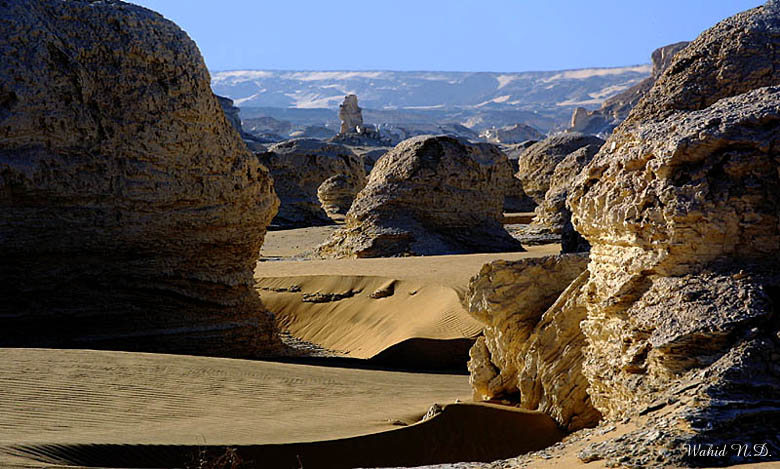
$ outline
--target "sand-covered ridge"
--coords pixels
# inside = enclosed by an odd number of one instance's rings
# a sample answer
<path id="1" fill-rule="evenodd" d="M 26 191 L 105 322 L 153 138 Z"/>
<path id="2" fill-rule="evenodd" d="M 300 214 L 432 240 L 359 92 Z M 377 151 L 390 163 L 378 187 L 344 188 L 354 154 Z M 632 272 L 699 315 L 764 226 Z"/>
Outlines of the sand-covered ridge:
<path id="1" fill-rule="evenodd" d="M 2 394 L 0 406 L 0 467 L 46 462 L 111 467 L 147 467 L 146 463 L 168 468 L 200 448 L 238 447 L 246 458 L 286 461 L 291 449 L 298 454 L 309 454 L 312 459 L 304 467 L 352 467 L 348 464 L 378 465 L 404 462 L 390 456 L 407 447 L 408 457 L 424 462 L 445 462 L 444 453 L 473 458 L 486 458 L 518 450 L 518 445 L 492 444 L 485 438 L 500 440 L 491 428 L 509 434 L 522 434 L 529 447 L 541 447 L 561 437 L 548 416 L 492 406 L 457 405 L 421 425 L 403 426 L 418 421 L 432 403 L 448 404 L 469 399 L 471 393 L 466 376 L 391 372 L 183 356 L 78 350 L 0 349 Z M 334 462 L 326 455 L 346 450 L 362 454 Z M 288 467 L 272 464 L 260 467 Z"/>

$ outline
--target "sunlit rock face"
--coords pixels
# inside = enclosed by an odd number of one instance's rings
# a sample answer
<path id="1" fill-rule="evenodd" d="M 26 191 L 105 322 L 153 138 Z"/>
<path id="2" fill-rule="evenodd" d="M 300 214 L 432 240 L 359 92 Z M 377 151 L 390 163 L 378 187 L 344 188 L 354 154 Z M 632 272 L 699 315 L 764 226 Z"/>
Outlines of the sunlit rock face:
<path id="1" fill-rule="evenodd" d="M 117 1 L 7 0 L 0 9 L 0 54 L 3 64 L 0 70 L 0 244 L 2 299 L 0 318 L 0 345 L 103 348 L 233 356 L 257 356 L 275 351 L 280 345 L 270 314 L 265 312 L 254 289 L 253 268 L 268 225 L 278 205 L 270 177 L 229 124 L 209 86 L 209 75 L 195 43 L 178 27 L 152 11 Z"/>
<path id="2" fill-rule="evenodd" d="M 683 49 L 585 169 L 568 197 L 574 227 L 592 244 L 588 280 L 584 288 L 587 316 L 581 325 L 588 342 L 582 369 L 589 382 L 588 392 L 595 407 L 609 420 L 643 413 L 649 415 L 648 432 L 637 432 L 589 452 L 592 457 L 606 457 L 617 449 L 630 456 L 640 446 L 652 448 L 656 457 L 685 465 L 693 462 L 682 448 L 683 443 L 719 444 L 733 440 L 767 442 L 778 452 L 776 436 L 780 430 L 780 379 L 777 313 L 780 302 L 780 153 L 780 66 L 776 52 L 780 46 L 780 4 L 773 1 L 720 22 Z M 699 464 L 725 464 L 739 461 L 732 457 L 694 460 Z"/>
<path id="3" fill-rule="evenodd" d="M 464 305 L 469 313 L 484 324 L 483 334 L 471 348 L 469 365 L 470 379 L 476 399 L 491 399 L 498 398 L 514 400 L 524 408 L 543 411 L 554 418 L 561 426 L 573 431 L 596 424 L 602 415 L 591 404 L 586 391 L 588 383 L 581 371 L 585 341 L 579 325 L 586 315 L 582 292 L 582 288 L 588 279 L 586 268 L 588 260 L 585 254 L 569 254 L 512 261 L 495 261 L 484 266 L 470 282 Z"/>
<path id="4" fill-rule="evenodd" d="M 405 140 L 381 158 L 374 167 L 365 188 L 358 193 L 347 215 L 344 228 L 334 233 L 328 241 L 317 249 L 321 255 L 331 257 L 369 257 L 515 251 L 522 250 L 520 243 L 511 237 L 502 227 L 504 198 L 507 184 L 511 176 L 506 156 L 491 144 L 472 144 L 447 136 L 422 136 Z"/>

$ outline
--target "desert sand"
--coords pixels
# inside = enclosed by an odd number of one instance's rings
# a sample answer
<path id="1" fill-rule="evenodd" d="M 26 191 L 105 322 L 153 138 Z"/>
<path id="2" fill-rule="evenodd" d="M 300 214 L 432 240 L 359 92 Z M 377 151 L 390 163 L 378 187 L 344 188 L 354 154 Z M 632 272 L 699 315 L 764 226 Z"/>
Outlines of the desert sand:
<path id="1" fill-rule="evenodd" d="M 307 459 L 304 467 L 342 467 L 454 461 L 448 454 L 472 460 L 487 460 L 498 455 L 510 456 L 519 450 L 543 447 L 561 438 L 553 422 L 544 415 L 491 405 L 453 404 L 468 399 L 471 393 L 466 376 L 404 373 L 172 355 L 79 350 L 1 349 L 3 397 L 0 401 L 0 467 L 34 467 L 45 463 L 116 467 L 168 467 L 182 464 L 202 449 L 220 455 L 225 446 L 237 447 L 243 459 L 265 462 L 255 467 L 297 467 L 295 454 Z M 434 401 L 446 406 L 443 413 L 422 423 L 414 425 Z M 511 446 L 497 435 L 513 435 Z M 333 460 L 333 454 L 350 455 Z"/>

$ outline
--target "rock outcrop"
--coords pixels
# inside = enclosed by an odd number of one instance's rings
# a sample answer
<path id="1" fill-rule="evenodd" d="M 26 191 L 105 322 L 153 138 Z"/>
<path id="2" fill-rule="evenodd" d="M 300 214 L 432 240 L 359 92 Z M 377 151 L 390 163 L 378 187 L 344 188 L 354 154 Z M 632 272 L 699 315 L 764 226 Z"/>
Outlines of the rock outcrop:
<path id="1" fill-rule="evenodd" d="M 719 465 L 775 459 L 780 455 L 780 371 L 776 365 L 780 354 L 778 315 L 780 304 L 780 152 L 780 60 L 775 52 L 780 48 L 780 2 L 771 1 L 760 7 L 734 16 L 711 28 L 682 50 L 587 167 L 569 196 L 573 225 L 592 245 L 585 299 L 587 316 L 581 327 L 588 341 L 583 368 L 593 405 L 611 420 L 645 413 L 649 420 L 643 429 L 589 450 L 588 459 L 603 457 L 616 450 L 629 456 L 639 446 L 665 464 Z M 694 457 L 684 445 L 729 445 L 740 442 L 766 444 L 767 454 L 750 458 L 731 450 L 721 457 Z"/>
<path id="2" fill-rule="evenodd" d="M 340 134 L 355 134 L 360 133 L 360 128 L 364 127 L 362 114 L 362 110 L 358 105 L 357 95 L 351 94 L 346 96 L 345 97 L 343 102 L 339 107 L 339 111 L 338 116 L 341 121 Z"/>
<path id="3" fill-rule="evenodd" d="M 532 145 L 518 156 L 518 169 L 515 175 L 521 182 L 525 193 L 538 204 L 542 203 L 549 188 L 554 171 L 558 164 L 569 154 L 588 145 L 603 145 L 603 140 L 593 136 L 571 133 L 566 133 L 553 136 Z"/>
<path id="4" fill-rule="evenodd" d="M 321 184 L 333 176 L 344 175 L 359 189 L 365 184 L 365 169 L 361 158 L 356 155 L 347 147 L 314 139 L 294 139 L 271 146 L 268 152 L 260 155 L 261 162 L 268 167 L 273 177 L 275 190 L 281 202 L 277 215 L 273 220 L 272 226 L 280 228 L 294 228 L 332 224 L 333 222 L 324 209 L 318 197 L 318 190 Z"/>
<path id="5" fill-rule="evenodd" d="M 571 213 L 566 205 L 566 200 L 573 181 L 577 178 L 582 170 L 593 158 L 602 146 L 598 143 L 592 143 L 578 149 L 568 155 L 556 166 L 550 181 L 550 186 L 543 201 L 535 210 L 535 217 L 531 224 L 543 226 L 552 233 L 561 235 L 562 252 L 582 252 L 589 250 L 589 245 L 573 228 L 571 222 Z"/>
<path id="6" fill-rule="evenodd" d="M 506 190 L 504 202 L 504 212 L 532 212 L 537 206 L 534 200 L 529 197 L 525 192 L 521 181 L 515 176 L 518 169 L 517 159 L 507 159 L 511 169 L 510 179 Z"/>
<path id="7" fill-rule="evenodd" d="M 488 129 L 481 133 L 480 137 L 485 139 L 488 143 L 505 144 L 517 144 L 531 140 L 540 140 L 544 138 L 544 135 L 536 129 L 526 124 L 519 123 L 511 126 L 507 126 L 500 128 L 494 128 Z"/>
<path id="8" fill-rule="evenodd" d="M 320 255 L 332 257 L 369 257 L 511 251 L 523 250 L 520 244 L 505 231 L 501 223 L 505 186 L 510 176 L 506 156 L 491 144 L 471 144 L 446 136 L 414 137 L 401 143 L 381 158 L 372 171 L 366 187 L 358 194 L 347 215 L 345 227 L 333 234 L 327 242 L 318 248 Z"/>
<path id="9" fill-rule="evenodd" d="M 658 48 L 651 54 L 652 68 L 651 76 L 620 93 L 605 100 L 599 110 L 588 111 L 580 107 L 573 112 L 569 131 L 597 135 L 608 134 L 621 122 L 626 119 L 632 109 L 653 86 L 655 82 L 670 65 L 675 55 L 687 46 L 690 42 L 679 42 Z"/>
<path id="10" fill-rule="evenodd" d="M 278 205 L 268 173 L 232 129 L 211 90 L 209 74 L 194 42 L 179 27 L 155 13 L 135 5 L 112 1 L 7 0 L 0 10 L 0 56 L 0 205 L 0 346 L 83 347 L 228 356 L 257 356 L 281 347 L 270 313 L 266 313 L 254 288 L 253 270 L 267 227 Z"/>
<path id="11" fill-rule="evenodd" d="M 242 128 L 242 123 L 239 115 L 240 111 L 238 107 L 235 106 L 233 100 L 229 98 L 217 95 L 215 95 L 229 123 L 235 128 L 237 132 L 243 136 L 244 132 Z"/>
<path id="12" fill-rule="evenodd" d="M 513 261 L 495 261 L 484 266 L 478 275 L 471 280 L 464 307 L 476 318 L 485 324 L 484 336 L 479 338 L 470 351 L 470 380 L 475 392 L 475 399 L 502 398 L 516 400 L 524 408 L 543 411 L 553 417 L 562 427 L 574 430 L 597 424 L 601 414 L 593 408 L 586 392 L 588 383 L 581 371 L 585 338 L 580 329 L 579 322 L 586 318 L 581 289 L 587 280 L 587 257 L 581 253 Z"/>

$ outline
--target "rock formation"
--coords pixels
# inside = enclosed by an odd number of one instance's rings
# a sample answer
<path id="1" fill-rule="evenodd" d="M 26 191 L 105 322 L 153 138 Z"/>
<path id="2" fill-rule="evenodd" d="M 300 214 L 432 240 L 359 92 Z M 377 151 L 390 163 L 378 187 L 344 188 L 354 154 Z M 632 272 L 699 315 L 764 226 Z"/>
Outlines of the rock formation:
<path id="1" fill-rule="evenodd" d="M 575 430 L 596 424 L 600 418 L 600 413 L 593 408 L 586 393 L 587 381 L 581 372 L 582 354 L 585 340 L 578 323 L 586 317 L 580 290 L 588 278 L 586 267 L 588 260 L 586 256 L 569 254 L 513 261 L 495 261 L 484 266 L 478 275 L 471 280 L 465 302 L 466 309 L 476 318 L 485 324 L 484 336 L 479 338 L 470 351 L 470 379 L 477 399 L 505 398 L 516 399 L 523 408 L 543 411 L 553 417 L 562 427 Z"/>
<path id="2" fill-rule="evenodd" d="M 507 159 L 511 168 L 511 172 L 505 195 L 504 204 L 504 212 L 532 212 L 537 206 L 534 200 L 529 197 L 525 192 L 521 180 L 515 176 L 518 169 L 517 159 Z"/>
<path id="3" fill-rule="evenodd" d="M 344 174 L 338 174 L 327 179 L 317 188 L 317 195 L 322 207 L 329 216 L 346 214 L 350 207 L 355 197 L 365 184 L 365 180 L 359 180 Z"/>
<path id="4" fill-rule="evenodd" d="M 490 143 L 503 144 L 516 144 L 531 140 L 539 140 L 544 138 L 544 135 L 536 129 L 526 124 L 519 123 L 511 126 L 507 126 L 500 128 L 493 128 L 485 130 L 480 136 Z"/>
<path id="5" fill-rule="evenodd" d="M 505 156 L 492 144 L 471 144 L 446 136 L 414 137 L 402 142 L 378 161 L 372 172 L 367 185 L 357 196 L 347 214 L 345 227 L 333 234 L 329 241 L 318 248 L 320 255 L 338 257 L 366 257 L 447 254 L 458 253 L 515 251 L 523 249 L 502 227 L 502 209 L 509 169 Z"/>
<path id="6" fill-rule="evenodd" d="M 277 228 L 293 228 L 331 224 L 333 222 L 324 210 L 318 197 L 318 190 L 321 184 L 333 176 L 344 175 L 358 190 L 365 185 L 365 172 L 362 160 L 347 147 L 314 139 L 295 139 L 276 144 L 270 147 L 267 153 L 260 155 L 261 160 L 269 169 L 273 177 L 275 190 L 281 202 L 278 212 L 272 223 Z"/>
<path id="7" fill-rule="evenodd" d="M 588 341 L 583 367 L 594 406 L 610 420 L 643 413 L 650 416 L 644 429 L 589 451 L 589 458 L 602 457 L 615 449 L 629 455 L 637 446 L 654 451 L 658 459 L 678 464 L 720 465 L 749 460 L 731 452 L 723 457 L 693 458 L 683 450 L 683 444 L 727 445 L 738 441 L 766 443 L 769 454 L 780 455 L 780 381 L 777 313 L 780 303 L 780 190 L 780 60 L 776 53 L 780 45 L 780 2 L 771 1 L 761 7 L 737 15 L 713 26 L 680 53 L 582 173 L 569 197 L 574 226 L 592 245 L 585 301 L 587 316 L 581 327 Z"/>
<path id="8" fill-rule="evenodd" d="M 340 134 L 355 134 L 360 133 L 358 130 L 364 126 L 363 122 L 362 111 L 358 104 L 357 95 L 351 94 L 346 96 L 345 97 L 343 102 L 339 107 L 339 111 L 338 116 L 341 121 Z"/>
<path id="9" fill-rule="evenodd" d="M 0 346 L 82 347 L 233 356 L 256 356 L 281 347 L 270 315 L 264 311 L 254 287 L 253 270 L 266 230 L 278 204 L 268 173 L 232 129 L 211 90 L 209 74 L 194 42 L 173 23 L 144 8 L 120 2 L 7 0 L 1 9 L 0 128 L 0 301 Z"/>
<path id="10" fill-rule="evenodd" d="M 215 95 L 228 121 L 239 133 L 243 135 L 242 123 L 239 114 L 240 111 L 238 107 L 235 106 L 233 100 L 229 98 L 217 95 Z"/>
<path id="11" fill-rule="evenodd" d="M 600 143 L 592 143 L 578 149 L 568 155 L 556 166 L 550 181 L 550 186 L 543 201 L 535 210 L 535 217 L 532 224 L 544 227 L 552 233 L 561 235 L 562 252 L 582 252 L 589 250 L 589 245 L 573 228 L 571 222 L 571 213 L 566 205 L 566 200 L 573 181 L 577 178 L 582 170 L 592 159 L 601 147 Z"/>
<path id="12" fill-rule="evenodd" d="M 557 165 L 569 154 L 582 147 L 589 145 L 601 145 L 604 141 L 596 137 L 579 134 L 559 134 L 532 145 L 518 156 L 518 168 L 516 176 L 521 182 L 525 193 L 538 204 L 542 203 L 549 188 L 552 176 Z"/>
<path id="13" fill-rule="evenodd" d="M 652 87 L 655 82 L 670 65 L 675 54 L 684 49 L 690 42 L 679 42 L 656 49 L 651 55 L 652 67 L 651 76 L 622 92 L 605 100 L 600 109 L 593 111 L 588 111 L 578 106 L 573 113 L 570 126 L 570 131 L 589 134 L 608 134 L 621 122 L 625 119 L 633 108 L 639 101 Z"/>

